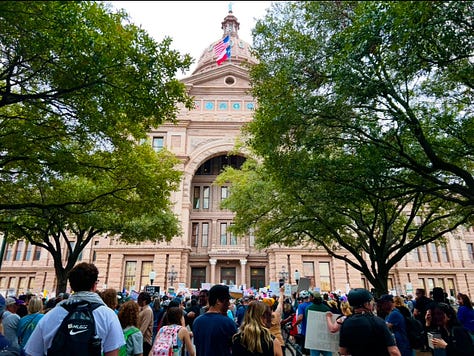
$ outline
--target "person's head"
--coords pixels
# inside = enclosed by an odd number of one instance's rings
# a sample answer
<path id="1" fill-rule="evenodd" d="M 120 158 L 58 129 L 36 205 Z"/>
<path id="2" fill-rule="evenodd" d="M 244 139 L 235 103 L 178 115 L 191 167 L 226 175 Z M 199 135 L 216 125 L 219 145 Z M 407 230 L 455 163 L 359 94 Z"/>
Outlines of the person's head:
<path id="1" fill-rule="evenodd" d="M 472 303 L 467 295 L 462 293 L 458 293 L 457 297 L 458 303 L 460 306 L 464 306 L 470 309 L 473 309 Z"/>
<path id="2" fill-rule="evenodd" d="M 394 296 L 393 299 L 395 307 L 406 307 L 405 300 L 400 296 Z"/>
<path id="3" fill-rule="evenodd" d="M 42 311 L 43 307 L 43 302 L 41 298 L 37 297 L 34 297 L 29 300 L 29 302 L 27 308 L 29 314 L 33 314 Z"/>
<path id="4" fill-rule="evenodd" d="M 221 313 L 226 314 L 230 304 L 231 297 L 229 293 L 229 287 L 225 285 L 214 285 L 209 291 L 209 303 L 210 307 L 213 307 L 219 310 Z"/>
<path id="5" fill-rule="evenodd" d="M 198 301 L 200 306 L 203 307 L 207 306 L 208 302 L 209 295 L 209 291 L 206 289 L 204 289 L 200 291 L 198 297 Z"/>
<path id="6" fill-rule="evenodd" d="M 118 295 L 116 290 L 112 288 L 108 288 L 110 289 L 105 289 L 100 295 L 102 299 L 107 306 L 113 310 L 115 310 L 118 306 Z"/>
<path id="7" fill-rule="evenodd" d="M 323 298 L 319 292 L 316 291 L 312 292 L 312 294 L 313 299 L 312 302 L 315 304 L 322 304 L 323 300 Z"/>
<path id="8" fill-rule="evenodd" d="M 431 327 L 445 327 L 449 329 L 454 326 L 459 324 L 456 315 L 456 311 L 446 303 L 435 303 L 430 307 L 431 319 Z"/>
<path id="9" fill-rule="evenodd" d="M 352 314 L 352 309 L 349 303 L 350 302 L 344 301 L 343 300 L 340 304 L 340 308 L 343 315 L 347 316 Z"/>
<path id="10" fill-rule="evenodd" d="M 142 307 L 147 305 L 151 303 L 151 297 L 149 293 L 147 292 L 140 292 L 137 299 L 138 305 Z"/>
<path id="11" fill-rule="evenodd" d="M 307 290 L 303 290 L 299 292 L 299 296 L 303 302 L 305 302 L 309 301 L 310 296 L 310 292 L 307 291 Z"/>
<path id="12" fill-rule="evenodd" d="M 17 299 L 14 297 L 7 297 L 6 300 L 6 310 L 11 311 L 9 312 L 14 313 L 16 314 L 21 303 L 23 303 L 24 302 Z"/>
<path id="13" fill-rule="evenodd" d="M 433 290 L 433 300 L 436 302 L 445 302 L 445 297 L 443 288 L 439 287 L 434 287 Z"/>
<path id="14" fill-rule="evenodd" d="M 425 289 L 421 288 L 417 288 L 415 292 L 416 299 L 417 298 L 418 298 L 426 296 L 426 292 Z"/>
<path id="15" fill-rule="evenodd" d="M 83 291 L 96 291 L 98 281 L 98 277 L 99 273 L 97 267 L 91 263 L 83 262 L 78 264 L 71 269 L 68 274 L 68 279 L 72 290 L 76 292 Z"/>
<path id="16" fill-rule="evenodd" d="M 167 321 L 168 325 L 174 324 L 179 325 L 181 325 L 183 316 L 183 312 L 181 308 L 179 306 L 177 307 L 169 307 L 167 311 Z"/>
<path id="17" fill-rule="evenodd" d="M 139 307 L 135 301 L 131 300 L 123 303 L 120 307 L 118 314 L 118 316 L 122 329 L 128 326 L 133 326 L 138 327 Z"/>
<path id="18" fill-rule="evenodd" d="M 261 300 L 271 308 L 273 308 L 273 307 L 275 303 L 275 299 L 273 298 L 264 298 Z"/>
<path id="19" fill-rule="evenodd" d="M 347 299 L 350 305 L 355 309 L 364 309 L 368 311 L 372 311 L 373 310 L 373 306 L 371 302 L 372 302 L 373 298 L 372 294 L 367 290 L 363 288 L 355 288 L 350 291 L 347 296 Z"/>
<path id="20" fill-rule="evenodd" d="M 250 353 L 263 353 L 263 350 L 260 336 L 262 335 L 267 342 L 271 342 L 272 338 L 271 334 L 268 328 L 271 324 L 271 317 L 272 313 L 270 307 L 262 301 L 251 301 L 248 306 L 240 329 L 241 342 Z"/>
<path id="21" fill-rule="evenodd" d="M 394 301 L 393 296 L 389 294 L 385 294 L 380 297 L 377 301 L 377 315 L 383 318 L 385 318 L 394 308 Z"/>

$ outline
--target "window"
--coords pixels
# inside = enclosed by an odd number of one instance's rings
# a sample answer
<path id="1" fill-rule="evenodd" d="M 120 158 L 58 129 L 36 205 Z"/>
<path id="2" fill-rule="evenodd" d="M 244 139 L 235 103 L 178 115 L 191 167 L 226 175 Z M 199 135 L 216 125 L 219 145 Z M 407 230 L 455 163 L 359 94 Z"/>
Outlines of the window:
<path id="1" fill-rule="evenodd" d="M 74 241 L 69 241 L 70 246 L 71 248 L 71 250 L 73 253 L 76 246 L 76 242 Z M 66 258 L 68 259 L 71 253 L 70 254 L 69 249 L 66 248 Z M 82 260 L 82 249 L 78 256 L 77 260 L 80 261 Z"/>
<path id="2" fill-rule="evenodd" d="M 205 222 L 207 223 L 202 223 L 202 247 L 206 247 L 208 246 L 209 234 L 209 223 Z"/>
<path id="3" fill-rule="evenodd" d="M 19 240 L 18 242 L 17 240 L 16 250 L 14 260 L 16 261 L 20 261 L 22 256 L 24 244 L 24 242 L 23 240 Z"/>
<path id="4" fill-rule="evenodd" d="M 250 246 L 254 246 L 255 244 L 255 232 L 253 228 L 251 228 L 249 234 L 249 244 Z"/>
<path id="5" fill-rule="evenodd" d="M 37 246 L 35 246 L 34 249 L 33 260 L 35 261 L 39 261 L 41 257 L 41 248 Z"/>
<path id="6" fill-rule="evenodd" d="M 265 287 L 266 284 L 265 279 L 265 269 L 263 268 L 252 268 L 250 269 L 250 273 L 251 281 L 250 279 L 251 287 L 257 289 Z"/>
<path id="7" fill-rule="evenodd" d="M 331 285 L 330 270 L 330 266 L 329 262 L 319 262 L 319 266 L 320 282 L 321 291 L 326 291 L 330 292 L 332 290 Z"/>
<path id="8" fill-rule="evenodd" d="M 203 209 L 209 209 L 210 195 L 210 187 L 208 186 L 204 186 L 203 189 Z"/>
<path id="9" fill-rule="evenodd" d="M 438 278 L 437 286 L 443 288 L 443 290 L 445 290 L 445 286 L 444 279 L 442 278 Z"/>
<path id="10" fill-rule="evenodd" d="M 153 149 L 157 152 L 163 149 L 164 145 L 164 137 L 162 136 L 155 136 L 157 137 L 153 137 L 152 141 L 152 145 Z"/>
<path id="11" fill-rule="evenodd" d="M 6 288 L 6 277 L 0 277 L 0 288 L 2 289 Z"/>
<path id="12" fill-rule="evenodd" d="M 197 247 L 198 246 L 199 234 L 199 223 L 192 223 L 191 243 L 192 248 L 193 247 Z"/>
<path id="13" fill-rule="evenodd" d="M 206 281 L 206 268 L 204 267 L 193 267 L 191 270 L 191 288 L 201 288 L 203 283 L 207 282 Z"/>
<path id="14" fill-rule="evenodd" d="M 423 278 L 419 278 L 418 281 L 418 287 L 416 288 L 421 288 L 427 290 L 427 287 L 425 283 L 425 279 Z"/>
<path id="15" fill-rule="evenodd" d="M 235 285 L 236 275 L 236 269 L 234 268 L 221 268 L 221 283 L 228 285 Z"/>
<path id="16" fill-rule="evenodd" d="M 414 262 L 420 262 L 420 258 L 419 249 L 415 249 L 411 251 L 411 254 Z"/>
<path id="17" fill-rule="evenodd" d="M 35 278 L 33 277 L 29 277 L 28 286 L 28 290 L 32 290 L 33 288 Z"/>
<path id="18" fill-rule="evenodd" d="M 26 261 L 30 260 L 31 258 L 32 249 L 32 245 L 31 244 L 27 242 L 26 244 L 25 255 L 23 260 Z"/>
<path id="19" fill-rule="evenodd" d="M 434 282 L 434 278 L 427 278 L 427 290 L 431 291 L 435 286 Z"/>
<path id="20" fill-rule="evenodd" d="M 311 282 L 309 283 L 314 285 L 314 275 L 315 277 L 314 268 L 314 263 L 312 262 L 303 262 L 303 277 L 309 278 Z"/>
<path id="21" fill-rule="evenodd" d="M 193 190 L 193 209 L 199 209 L 200 207 L 200 188 L 199 186 L 195 186 Z"/>
<path id="22" fill-rule="evenodd" d="M 441 254 L 442 262 L 449 262 L 449 255 L 447 249 L 447 247 L 445 243 L 444 243 L 440 245 Z"/>
<path id="23" fill-rule="evenodd" d="M 230 244 L 233 245 L 237 245 L 237 240 L 236 236 L 234 232 L 230 231 Z"/>
<path id="24" fill-rule="evenodd" d="M 449 278 L 448 277 L 447 282 L 449 293 L 449 295 L 454 297 L 456 294 L 454 284 L 454 280 L 453 278 Z"/>
<path id="25" fill-rule="evenodd" d="M 227 224 L 225 223 L 221 223 L 220 226 L 220 244 L 223 245 L 227 245 Z"/>
<path id="26" fill-rule="evenodd" d="M 11 288 L 16 289 L 16 277 L 11 277 L 9 281 L 8 288 Z"/>
<path id="27" fill-rule="evenodd" d="M 431 248 L 432 261 L 438 263 L 439 261 L 439 257 L 437 248 L 436 244 L 432 243 L 430 244 Z"/>
<path id="28" fill-rule="evenodd" d="M 423 245 L 419 247 L 420 252 L 422 259 L 422 261 L 427 262 L 429 262 L 430 261 L 428 253 L 427 246 L 425 245 Z"/>
<path id="29" fill-rule="evenodd" d="M 222 186 L 221 189 L 221 201 L 225 200 L 228 196 L 228 187 L 226 186 Z"/>
<path id="30" fill-rule="evenodd" d="M 25 277 L 19 277 L 19 292 L 21 293 L 25 293 L 27 288 L 27 278 Z"/>
<path id="31" fill-rule="evenodd" d="M 144 261 L 142 262 L 141 271 L 141 286 L 144 286 L 150 284 L 149 274 L 153 268 L 153 261 Z"/>
<path id="32" fill-rule="evenodd" d="M 467 243 L 468 256 L 469 256 L 471 262 L 474 262 L 474 244 L 472 243 Z"/>
<path id="33" fill-rule="evenodd" d="M 135 279 L 137 262 L 135 261 L 126 261 L 125 268 L 125 276 L 124 287 L 129 291 L 136 288 Z"/>

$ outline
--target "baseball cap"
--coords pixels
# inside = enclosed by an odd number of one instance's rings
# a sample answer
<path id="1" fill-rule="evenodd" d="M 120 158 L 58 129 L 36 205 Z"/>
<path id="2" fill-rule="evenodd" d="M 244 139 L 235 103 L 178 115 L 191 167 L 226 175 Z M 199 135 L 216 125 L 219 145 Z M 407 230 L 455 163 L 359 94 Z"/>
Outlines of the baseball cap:
<path id="1" fill-rule="evenodd" d="M 355 288 L 348 293 L 347 297 L 349 304 L 353 307 L 359 307 L 363 306 L 366 302 L 370 302 L 373 298 L 372 294 L 367 290 L 363 288 Z"/>
<path id="2" fill-rule="evenodd" d="M 306 290 L 303 290 L 299 292 L 299 296 L 303 299 L 309 298 L 310 297 L 310 293 Z"/>
<path id="3" fill-rule="evenodd" d="M 232 298 L 229 293 L 229 287 L 225 285 L 214 285 L 209 291 L 209 299 L 213 299 L 214 298 L 217 300 L 224 300 L 228 299 L 228 300 L 232 299 Z"/>
<path id="4" fill-rule="evenodd" d="M 262 302 L 263 301 L 266 304 L 271 307 L 274 305 L 275 301 L 273 298 L 263 298 Z"/>
<path id="5" fill-rule="evenodd" d="M 383 295 L 379 298 L 380 303 L 381 302 L 393 302 L 393 296 L 389 294 L 385 294 Z"/>
<path id="6" fill-rule="evenodd" d="M 313 291 L 312 294 L 313 298 L 322 298 L 321 294 L 319 293 L 321 292 Z"/>
<path id="7" fill-rule="evenodd" d="M 5 301 L 5 305 L 7 306 L 15 304 L 18 305 L 24 304 L 24 301 L 18 299 L 14 297 L 7 297 Z"/>

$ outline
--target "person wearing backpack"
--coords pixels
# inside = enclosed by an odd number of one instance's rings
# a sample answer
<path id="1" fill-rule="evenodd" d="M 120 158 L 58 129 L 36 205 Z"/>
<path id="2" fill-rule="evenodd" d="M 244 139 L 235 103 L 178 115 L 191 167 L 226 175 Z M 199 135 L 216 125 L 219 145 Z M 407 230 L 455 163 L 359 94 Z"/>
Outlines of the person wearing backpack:
<path id="1" fill-rule="evenodd" d="M 99 272 L 94 264 L 83 262 L 73 267 L 68 274 L 69 285 L 74 292 L 68 299 L 62 301 L 41 318 L 25 346 L 25 353 L 30 356 L 59 355 L 78 356 L 93 355 L 116 356 L 120 347 L 125 344 L 124 337 L 120 323 L 116 313 L 105 304 L 97 293 L 98 276 Z"/>
<path id="2" fill-rule="evenodd" d="M 118 315 L 119 320 L 122 327 L 126 345 L 125 343 L 119 350 L 119 356 L 143 356 L 143 335 L 138 327 L 139 309 L 138 304 L 134 301 L 128 301 L 123 303 L 119 310 Z"/>
<path id="3" fill-rule="evenodd" d="M 405 318 L 400 311 L 395 305 L 394 301 L 393 296 L 389 294 L 385 294 L 380 297 L 378 301 L 381 305 L 382 309 L 386 310 L 388 314 L 385 318 L 387 325 L 394 335 L 395 336 L 396 344 L 402 356 L 413 356 L 413 351 L 410 345 L 407 333 L 407 326 L 405 320 Z"/>
<path id="4" fill-rule="evenodd" d="M 161 327 L 157 334 L 151 351 L 151 355 L 156 356 L 166 356 L 170 355 L 170 351 L 182 356 L 184 345 L 188 356 L 195 356 L 195 352 L 190 333 L 184 325 L 184 316 L 181 307 L 170 307 L 167 311 L 167 318 L 168 324 Z"/>

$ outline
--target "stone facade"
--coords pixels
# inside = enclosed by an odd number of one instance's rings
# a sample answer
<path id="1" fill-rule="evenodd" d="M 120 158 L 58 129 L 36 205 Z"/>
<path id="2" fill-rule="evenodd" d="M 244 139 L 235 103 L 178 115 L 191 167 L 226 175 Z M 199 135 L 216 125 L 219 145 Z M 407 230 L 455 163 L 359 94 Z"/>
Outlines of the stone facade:
<path id="1" fill-rule="evenodd" d="M 213 49 L 216 41 L 205 49 L 193 74 L 183 80 L 195 102 L 195 107 L 192 111 L 182 110 L 177 124 L 165 124 L 149 132 L 150 141 L 157 150 L 165 146 L 181 160 L 180 168 L 184 173 L 180 188 L 172 197 L 176 213 L 180 218 L 183 234 L 174 238 L 171 242 L 147 242 L 134 245 L 121 243 L 116 238 L 105 236 L 96 239 L 83 251 L 82 260 L 93 262 L 99 267 L 101 287 L 139 290 L 150 283 L 149 274 L 152 269 L 156 274 L 153 284 L 164 290 L 181 285 L 199 289 L 202 283 L 224 283 L 247 287 L 262 287 L 285 276 L 287 282 L 294 284 L 296 269 L 302 277 L 310 278 L 311 288 L 318 287 L 325 291 L 361 287 L 371 288 L 363 276 L 344 262 L 334 259 L 318 248 L 290 248 L 275 246 L 261 250 L 255 249 L 253 235 L 237 239 L 226 230 L 232 222 L 233 213 L 219 209 L 219 202 L 227 195 L 227 188 L 212 184 L 221 168 L 228 164 L 239 166 L 245 157 L 245 152 L 234 152 L 242 125 L 252 119 L 255 103 L 248 91 L 250 87 L 246 63 L 253 63 L 249 45 L 238 37 L 239 21 L 230 11 L 222 23 L 223 36 L 231 35 L 232 50 L 231 59 L 218 67 Z M 442 286 L 450 294 L 462 292 L 474 297 L 474 232 L 470 228 L 447 236 L 446 248 L 432 244 L 414 251 L 405 257 L 391 272 L 389 286 L 398 293 L 410 293 L 410 288 Z M 20 294 L 30 290 L 36 293 L 50 292 L 54 295 L 55 277 L 52 259 L 45 250 L 41 251 L 22 242 L 6 246 L 0 274 L 0 292 Z"/>

